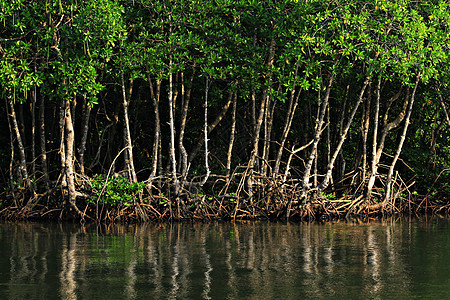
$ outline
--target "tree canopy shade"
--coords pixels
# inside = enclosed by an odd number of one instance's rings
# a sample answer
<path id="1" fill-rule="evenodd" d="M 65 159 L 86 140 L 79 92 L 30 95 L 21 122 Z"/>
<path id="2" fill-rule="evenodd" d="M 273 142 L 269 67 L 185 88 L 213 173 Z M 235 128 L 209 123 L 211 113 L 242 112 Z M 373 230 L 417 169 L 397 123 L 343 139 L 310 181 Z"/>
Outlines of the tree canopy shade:
<path id="1" fill-rule="evenodd" d="M 142 220 L 172 218 L 296 217 L 378 213 L 385 210 L 421 210 L 428 207 L 440 212 L 449 211 L 448 194 L 449 125 L 450 7 L 448 1 L 358 0 L 268 1 L 239 0 L 193 1 L 102 0 L 84 1 L 57 0 L 36 1 L 0 1 L 0 93 L 3 104 L 1 166 L 5 190 L 0 207 L 6 216 L 26 215 L 67 216 L 96 219 L 133 218 Z"/>

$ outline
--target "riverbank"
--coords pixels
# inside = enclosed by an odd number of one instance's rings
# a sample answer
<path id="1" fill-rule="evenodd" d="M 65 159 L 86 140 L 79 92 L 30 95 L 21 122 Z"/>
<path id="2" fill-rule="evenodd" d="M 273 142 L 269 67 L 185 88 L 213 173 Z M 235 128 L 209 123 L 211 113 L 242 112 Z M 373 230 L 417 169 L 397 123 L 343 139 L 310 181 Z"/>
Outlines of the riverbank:
<path id="1" fill-rule="evenodd" d="M 285 220 L 313 222 L 318 221 L 327 221 L 352 217 L 361 218 L 376 218 L 388 215 L 396 215 L 409 214 L 416 215 L 429 214 L 446 216 L 450 215 L 450 203 L 441 199 L 435 199 L 427 195 L 399 195 L 395 198 L 383 201 L 376 198 L 368 199 L 362 196 L 352 196 L 348 195 L 338 198 L 330 194 L 323 194 L 305 201 L 299 201 L 298 193 L 289 192 L 279 193 L 272 192 L 252 198 L 239 197 L 234 194 L 223 194 L 219 196 L 210 196 L 199 194 L 181 195 L 171 198 L 161 193 L 157 195 L 149 195 L 144 192 L 131 195 L 131 201 L 120 200 L 116 203 L 110 202 L 94 193 L 81 195 L 75 203 L 70 203 L 61 189 L 54 189 L 46 193 L 30 198 L 26 193 L 16 194 L 5 193 L 1 194 L 0 219 L 9 220 L 73 220 L 85 222 L 103 222 L 107 223 L 179 221 L 189 220 L 198 221 L 227 220 Z"/>

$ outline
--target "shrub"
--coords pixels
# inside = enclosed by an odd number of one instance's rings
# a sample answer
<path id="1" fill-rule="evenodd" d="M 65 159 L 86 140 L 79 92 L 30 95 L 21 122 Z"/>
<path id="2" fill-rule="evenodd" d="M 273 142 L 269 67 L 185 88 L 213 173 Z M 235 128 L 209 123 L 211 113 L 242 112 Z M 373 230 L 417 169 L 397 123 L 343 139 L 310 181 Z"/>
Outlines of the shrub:
<path id="1" fill-rule="evenodd" d="M 121 176 L 117 177 L 112 177 L 107 180 L 99 174 L 95 174 L 90 180 L 92 187 L 92 195 L 89 202 L 96 204 L 97 202 L 101 203 L 105 203 L 111 205 L 117 205 L 121 204 L 127 206 L 133 203 L 133 198 L 136 193 L 141 193 L 145 185 L 146 184 L 142 182 L 130 183 L 127 178 Z"/>

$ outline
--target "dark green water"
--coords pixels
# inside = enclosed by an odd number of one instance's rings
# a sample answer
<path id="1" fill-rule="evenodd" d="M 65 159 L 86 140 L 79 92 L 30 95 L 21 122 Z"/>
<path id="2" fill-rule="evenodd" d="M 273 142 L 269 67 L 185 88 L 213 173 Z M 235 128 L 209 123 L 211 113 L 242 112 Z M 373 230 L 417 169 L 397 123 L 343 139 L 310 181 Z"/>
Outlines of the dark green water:
<path id="1" fill-rule="evenodd" d="M 322 225 L 314 224 L 252 223 L 241 224 L 223 223 L 207 224 L 121 225 L 108 226 L 29 223 L 0 223 L 0 299 L 265 299 L 450 299 L 450 221 L 446 219 L 399 220 L 358 224 L 341 222 Z"/>

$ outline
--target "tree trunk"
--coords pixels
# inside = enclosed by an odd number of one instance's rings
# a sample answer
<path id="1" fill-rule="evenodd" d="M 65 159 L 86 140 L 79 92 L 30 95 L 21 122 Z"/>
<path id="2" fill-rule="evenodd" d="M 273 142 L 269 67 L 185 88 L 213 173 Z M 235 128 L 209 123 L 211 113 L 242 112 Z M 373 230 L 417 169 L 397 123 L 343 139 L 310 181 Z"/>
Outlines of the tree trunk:
<path id="1" fill-rule="evenodd" d="M 325 115 L 328 104 L 331 88 L 334 78 L 334 74 L 331 74 L 326 88 L 326 93 L 323 100 L 319 100 L 318 110 L 318 114 L 316 120 L 315 132 L 313 140 L 313 144 L 308 161 L 306 165 L 304 174 L 302 180 L 302 190 L 301 199 L 303 199 L 303 204 L 307 204 L 307 195 L 309 191 L 310 187 L 309 181 L 312 167 L 314 162 L 316 158 L 317 149 L 320 138 L 322 133 L 322 129 L 324 122 Z"/>
<path id="2" fill-rule="evenodd" d="M 208 126 L 208 134 L 209 134 L 213 131 L 223 118 L 227 112 L 232 102 L 232 98 L 233 92 L 229 92 L 228 99 L 221 111 L 217 116 L 215 120 Z M 204 133 L 200 138 L 196 146 L 191 152 L 188 160 L 189 164 L 191 164 L 203 145 L 205 138 Z"/>
<path id="3" fill-rule="evenodd" d="M 437 89 L 440 102 L 442 108 L 444 112 L 446 121 L 449 126 L 450 126 L 450 120 L 448 112 L 444 102 L 444 100 L 443 98 L 440 90 L 439 87 Z"/>
<path id="4" fill-rule="evenodd" d="M 364 119 L 362 131 L 363 139 L 363 170 L 362 181 L 366 181 L 367 163 L 367 145 L 368 133 L 370 125 L 370 115 L 371 111 L 370 110 L 371 106 L 372 92 L 371 83 L 369 83 L 369 87 L 368 96 L 365 107 L 363 111 L 363 119 Z"/>
<path id="5" fill-rule="evenodd" d="M 409 89 L 408 87 L 407 92 L 404 103 L 402 109 L 402 110 L 396 118 L 396 119 L 389 123 L 387 123 L 387 121 L 389 113 L 390 106 L 401 94 L 402 89 L 394 96 L 390 99 L 388 101 L 389 105 L 383 117 L 383 128 L 378 146 L 376 160 L 376 164 L 378 164 L 383 150 L 386 137 L 389 131 L 399 126 L 405 116 L 406 110 L 408 106 L 409 98 Z"/>
<path id="6" fill-rule="evenodd" d="M 256 122 L 257 124 L 256 115 L 256 93 L 253 87 L 251 89 L 251 95 L 252 111 L 251 109 L 252 115 L 252 129 L 254 133 L 256 130 Z"/>
<path id="7" fill-rule="evenodd" d="M 445 123 L 444 121 L 440 121 L 439 110 L 440 109 L 436 109 L 436 111 L 433 117 L 431 134 L 430 149 L 430 155 L 427 161 L 427 166 L 431 167 L 429 168 L 433 168 L 435 167 L 436 157 L 436 144 L 438 136 L 440 136 L 440 131 L 442 127 Z"/>
<path id="8" fill-rule="evenodd" d="M 383 203 L 385 203 L 389 200 L 392 188 L 392 183 L 393 185 L 392 179 L 394 168 L 402 149 L 405 140 L 408 127 L 410 122 L 410 118 L 415 98 L 415 96 L 417 88 L 420 78 L 420 74 L 418 74 L 416 78 L 415 86 L 414 87 L 409 104 L 409 106 L 406 114 L 404 127 L 403 130 L 400 141 L 392 162 L 389 169 L 388 174 L 386 181 L 386 195 L 384 200 Z"/>
<path id="9" fill-rule="evenodd" d="M 268 126 L 270 122 L 269 118 L 270 120 L 271 101 L 272 103 L 270 95 L 269 98 L 266 103 L 263 120 L 263 134 L 262 141 L 263 141 L 261 158 L 260 159 L 260 163 L 257 167 L 256 169 L 260 174 L 264 176 L 265 175 L 266 167 L 265 168 L 267 161 L 265 160 L 266 158 L 266 152 L 268 145 Z"/>
<path id="10" fill-rule="evenodd" d="M 226 175 L 228 179 L 230 177 L 232 152 L 235 137 L 236 129 L 236 116 L 237 96 L 237 91 L 235 91 L 234 94 L 233 98 L 232 119 L 232 123 L 230 137 L 228 150 L 227 155 Z"/>
<path id="11" fill-rule="evenodd" d="M 331 161 L 331 134 L 330 110 L 330 105 L 328 105 L 326 115 L 327 122 L 326 135 L 327 154 L 327 165 L 329 165 Z M 331 178 L 331 183 L 332 181 L 332 176 Z"/>
<path id="12" fill-rule="evenodd" d="M 66 150 L 65 161 L 65 169 L 67 185 L 69 197 L 69 202 L 72 206 L 76 206 L 75 205 L 77 194 L 75 186 L 74 173 L 73 167 L 74 139 L 74 131 L 72 118 L 71 113 L 71 104 L 68 98 L 65 102 L 65 132 L 66 130 L 65 139 Z"/>
<path id="13" fill-rule="evenodd" d="M 388 100 L 388 107 L 383 117 L 383 127 L 379 143 L 375 139 L 374 142 L 374 147 L 378 146 L 372 160 L 371 176 L 370 176 L 367 189 L 367 196 L 369 199 L 375 182 L 376 176 L 378 169 L 378 164 L 381 158 L 382 150 L 383 152 L 385 140 L 388 132 L 397 127 L 403 119 L 405 115 L 409 100 L 409 90 L 408 88 L 404 103 L 402 109 L 402 110 L 396 118 L 396 119 L 389 123 L 387 123 L 389 108 L 393 101 L 397 100 L 401 96 L 402 89 L 400 89 L 398 93 Z M 379 111 L 379 103 L 381 91 L 380 90 L 380 81 L 377 88 L 377 106 Z M 374 124 L 377 134 L 378 130 L 378 117 Z M 378 137 L 374 136 L 374 139 Z"/>
<path id="14" fill-rule="evenodd" d="M 32 177 L 36 179 L 36 162 L 35 164 L 36 158 L 36 136 L 35 138 L 36 130 L 36 118 L 35 114 L 36 106 L 36 86 L 34 86 L 34 90 L 31 93 L 31 103 L 30 107 L 31 119 L 31 156 L 32 154 L 31 161 Z"/>
<path id="15" fill-rule="evenodd" d="M 173 182 L 173 188 L 175 196 L 179 195 L 178 194 L 178 182 L 176 170 L 176 166 L 175 145 L 175 126 L 174 113 L 173 92 L 173 73 L 169 73 L 169 89 L 168 93 L 169 103 L 169 115 L 170 137 L 170 146 L 169 151 L 171 166 L 171 174 Z M 169 69 L 173 68 L 172 67 L 172 59 L 170 59 L 169 65 Z"/>
<path id="16" fill-rule="evenodd" d="M 266 108 L 265 128 L 264 130 L 265 138 L 264 136 L 263 154 L 262 152 L 263 163 L 261 167 L 261 172 L 265 177 L 267 174 L 267 168 L 269 164 L 269 160 L 270 150 L 272 132 L 273 120 L 273 116 L 277 101 L 276 103 L 275 100 L 270 108 L 270 104 L 271 102 L 269 99 Z"/>
<path id="17" fill-rule="evenodd" d="M 10 154 L 9 175 L 9 182 L 11 191 L 13 194 L 13 198 L 14 196 L 15 187 L 14 182 L 14 165 L 15 161 L 14 156 L 14 131 L 11 125 L 10 117 L 11 115 L 9 111 L 8 105 L 10 100 L 8 97 L 6 102 L 5 100 L 6 108 L 6 117 L 8 122 L 8 126 L 10 135 Z"/>
<path id="18" fill-rule="evenodd" d="M 113 116 L 109 119 L 112 121 L 111 126 L 111 130 L 108 134 L 108 136 L 105 156 L 104 160 L 102 164 L 102 168 L 105 169 L 104 164 L 113 165 L 112 171 L 116 170 L 114 166 L 115 164 L 114 159 L 115 153 L 121 151 L 121 149 L 114 149 L 118 143 L 116 138 L 118 129 L 119 115 L 122 106 L 123 101 L 116 101 L 114 107 Z M 100 155 L 101 146 L 100 146 L 96 155 Z M 96 164 L 92 163 L 89 168 L 91 168 Z M 106 107 L 104 107 L 105 113 L 107 115 L 106 111 Z"/>
<path id="19" fill-rule="evenodd" d="M 185 90 L 185 85 L 183 79 L 184 79 L 182 75 L 182 92 L 183 106 L 181 118 L 180 131 L 178 143 L 179 146 L 180 156 L 181 157 L 180 162 L 182 178 L 184 179 L 187 173 L 188 169 L 188 154 L 185 148 L 183 143 L 185 130 L 186 126 L 188 109 L 191 96 L 192 85 L 194 77 L 195 65 L 193 66 L 191 77 L 189 78 L 187 90 Z"/>
<path id="20" fill-rule="evenodd" d="M 45 125 L 45 101 L 43 95 L 41 94 L 40 102 L 39 107 L 39 139 L 40 149 L 41 165 L 41 169 L 43 173 L 43 176 L 44 184 L 47 190 L 49 187 L 49 180 L 47 162 L 46 146 Z"/>
<path id="21" fill-rule="evenodd" d="M 19 127 L 18 124 L 16 115 L 13 102 L 11 98 L 9 97 L 7 98 L 10 108 L 10 115 L 12 122 L 12 127 L 14 132 L 16 136 L 17 145 L 18 147 L 20 160 L 19 163 L 19 167 L 22 178 L 21 178 L 24 182 L 25 183 L 25 187 L 31 191 L 33 190 L 32 184 L 28 174 L 26 163 L 26 156 Z"/>
<path id="22" fill-rule="evenodd" d="M 285 145 L 292 123 L 298 103 L 300 95 L 302 91 L 302 87 L 298 92 L 296 98 L 295 95 L 296 86 L 294 82 L 292 89 L 289 101 L 289 105 L 284 126 L 279 148 L 277 154 L 275 164 L 273 171 L 274 175 L 277 176 L 280 167 L 281 161 L 282 156 Z M 297 77 L 298 69 L 298 65 L 297 63 L 295 74 Z M 307 77 L 305 75 L 304 79 Z M 294 100 L 295 97 L 295 102 Z"/>
<path id="23" fill-rule="evenodd" d="M 155 119 L 155 132 L 153 144 L 152 170 L 151 174 L 149 178 L 149 184 L 151 185 L 152 180 L 156 176 L 157 172 L 160 143 L 161 130 L 160 123 L 159 104 L 160 96 L 161 80 L 156 80 L 156 91 L 155 91 L 150 75 L 147 75 L 148 82 L 150 89 L 150 93 L 152 100 L 154 109 Z"/>
<path id="24" fill-rule="evenodd" d="M 252 143 L 253 143 L 253 145 L 250 159 L 247 168 L 250 173 L 247 180 L 249 196 L 251 199 L 253 196 L 253 175 L 254 167 L 256 159 L 258 152 L 258 146 L 259 142 L 260 130 L 262 125 L 265 108 L 268 99 L 267 95 L 263 95 L 263 98 L 261 102 L 259 114 L 256 124 L 255 130 Z M 262 94 L 267 94 L 267 92 L 266 92 Z"/>
<path id="25" fill-rule="evenodd" d="M 25 131 L 24 116 L 24 108 L 23 110 L 24 104 L 20 103 L 18 105 L 17 103 L 18 111 L 18 121 L 19 131 L 22 138 L 22 142 L 24 146 L 24 148 L 28 145 Z"/>
<path id="26" fill-rule="evenodd" d="M 379 77 L 376 90 L 375 114 L 374 121 L 374 126 L 372 150 L 371 172 L 367 187 L 366 200 L 370 200 L 372 189 L 374 185 L 376 177 L 377 167 L 377 140 L 378 130 L 379 116 L 379 112 L 381 92 L 381 73 Z"/>
<path id="27" fill-rule="evenodd" d="M 250 173 L 247 180 L 249 198 L 253 201 L 253 175 L 256 158 L 258 154 L 258 147 L 260 135 L 260 132 L 263 120 L 264 114 L 269 97 L 267 88 L 264 88 L 261 103 L 259 111 L 258 118 L 255 125 L 253 137 L 253 142 L 252 140 L 253 145 L 250 159 L 248 165 L 247 169 Z M 269 54 L 267 62 L 267 67 L 271 68 L 273 66 L 275 53 L 275 41 L 273 37 L 270 43 L 269 50 Z M 271 78 L 271 72 L 269 72 L 265 78 Z"/>
<path id="28" fill-rule="evenodd" d="M 347 134 L 353 121 L 354 117 L 359 106 L 363 100 L 363 96 L 366 88 L 369 83 L 369 79 L 367 76 L 362 88 L 358 99 L 349 117 L 348 121 L 344 130 L 341 135 L 340 140 L 327 167 L 327 171 L 326 175 L 324 179 L 318 188 L 319 192 L 324 190 L 328 186 L 332 173 L 335 161 L 338 156 L 340 151 L 347 136 Z"/>
<path id="29" fill-rule="evenodd" d="M 285 183 L 289 174 L 290 169 L 290 165 L 293 157 L 295 155 L 299 152 L 305 149 L 310 146 L 313 142 L 315 140 L 311 140 L 311 141 L 304 145 L 296 149 L 295 150 L 295 146 L 292 146 L 288 159 L 286 165 L 286 169 L 283 176 L 283 184 Z"/>
<path id="30" fill-rule="evenodd" d="M 60 143 L 59 152 L 60 156 L 61 170 L 61 184 L 64 188 L 65 187 L 67 186 L 66 175 L 66 167 L 67 169 L 66 162 L 66 155 L 65 134 L 65 117 L 66 119 L 65 113 L 66 107 L 65 109 L 66 104 L 65 100 L 61 100 L 61 103 L 59 117 L 59 125 Z"/>
<path id="31" fill-rule="evenodd" d="M 134 167 L 133 152 L 132 147 L 132 143 L 130 131 L 128 112 L 129 105 L 131 96 L 131 92 L 133 87 L 133 81 L 134 80 L 130 79 L 130 91 L 128 101 L 127 98 L 124 77 L 123 70 L 121 73 L 121 81 L 122 89 L 123 103 L 124 121 L 125 125 L 124 130 L 124 138 L 125 146 L 128 150 L 127 153 L 127 157 L 128 161 L 126 166 L 128 171 L 130 182 L 137 182 L 137 179 Z"/>
<path id="32" fill-rule="evenodd" d="M 91 113 L 92 105 L 87 101 L 86 97 L 84 97 L 83 104 L 82 133 L 80 145 L 78 149 L 79 155 L 80 170 L 82 175 L 86 174 L 85 173 L 84 158 L 86 144 L 88 135 L 89 127 L 90 111 Z"/>
<path id="33" fill-rule="evenodd" d="M 347 105 L 349 89 L 350 89 L 349 83 L 346 87 L 346 91 L 344 99 L 344 102 L 341 108 L 341 112 L 339 122 L 339 137 L 342 136 L 345 114 Z M 338 177 L 340 179 L 344 177 L 345 173 L 346 166 L 346 162 L 345 158 L 343 154 L 342 147 L 341 150 L 338 155 L 340 164 Z M 333 140 L 337 141 L 337 137 L 336 136 Z"/>
<path id="34" fill-rule="evenodd" d="M 208 140 L 208 97 L 210 85 L 208 76 L 206 76 L 205 92 L 204 109 L 204 135 L 205 155 L 205 164 L 206 174 L 200 185 L 203 186 L 206 182 L 210 175 L 209 160 L 208 162 L 209 157 Z"/>

